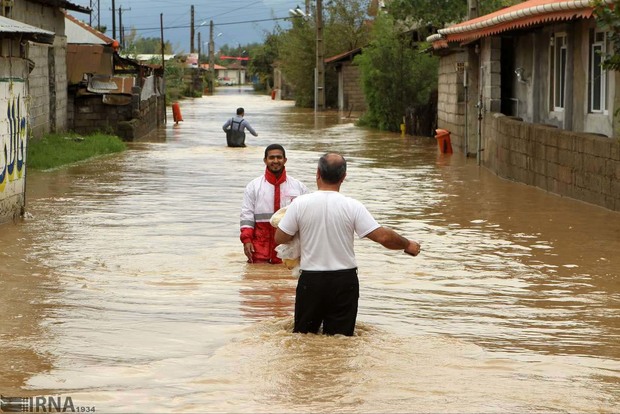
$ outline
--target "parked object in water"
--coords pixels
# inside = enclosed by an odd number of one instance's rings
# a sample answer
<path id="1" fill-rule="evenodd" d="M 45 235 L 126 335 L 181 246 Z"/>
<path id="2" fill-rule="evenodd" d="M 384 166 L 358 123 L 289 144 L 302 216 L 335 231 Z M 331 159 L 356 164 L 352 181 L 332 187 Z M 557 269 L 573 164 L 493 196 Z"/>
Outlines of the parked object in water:
<path id="1" fill-rule="evenodd" d="M 183 121 L 182 115 L 181 114 L 180 107 L 178 102 L 176 102 L 172 104 L 173 119 L 176 125 L 178 122 Z"/>

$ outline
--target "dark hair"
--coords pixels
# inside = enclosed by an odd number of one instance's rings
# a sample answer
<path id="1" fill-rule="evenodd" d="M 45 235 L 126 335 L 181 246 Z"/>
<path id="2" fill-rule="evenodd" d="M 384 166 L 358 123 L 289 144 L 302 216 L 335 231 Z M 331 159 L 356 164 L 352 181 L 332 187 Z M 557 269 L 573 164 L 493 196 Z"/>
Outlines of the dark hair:
<path id="1" fill-rule="evenodd" d="M 239 115 L 243 115 L 244 113 L 244 109 L 243 107 L 239 107 L 238 109 L 237 107 L 236 114 Z"/>
<path id="2" fill-rule="evenodd" d="M 267 146 L 265 150 L 264 157 L 266 159 L 268 155 L 268 152 L 272 150 L 281 150 L 283 154 L 283 157 L 286 158 L 286 155 L 285 150 L 282 145 L 278 144 L 271 144 Z"/>
<path id="3" fill-rule="evenodd" d="M 326 153 L 319 159 L 318 168 L 321 179 L 328 184 L 336 184 L 342 180 L 346 173 L 346 159 L 339 154 L 333 153 Z"/>

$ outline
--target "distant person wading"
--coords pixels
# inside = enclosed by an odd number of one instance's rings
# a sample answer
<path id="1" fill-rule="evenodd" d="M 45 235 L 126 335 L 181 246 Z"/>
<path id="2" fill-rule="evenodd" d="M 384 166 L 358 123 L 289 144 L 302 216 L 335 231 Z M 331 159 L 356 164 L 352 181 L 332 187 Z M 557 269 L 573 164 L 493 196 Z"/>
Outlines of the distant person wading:
<path id="1" fill-rule="evenodd" d="M 236 110 L 236 116 L 226 121 L 223 126 L 223 129 L 226 134 L 227 144 L 230 147 L 245 147 L 245 134 L 244 130 L 247 129 L 253 136 L 257 137 L 258 133 L 254 130 L 247 120 L 244 119 L 244 108 L 241 107 Z"/>

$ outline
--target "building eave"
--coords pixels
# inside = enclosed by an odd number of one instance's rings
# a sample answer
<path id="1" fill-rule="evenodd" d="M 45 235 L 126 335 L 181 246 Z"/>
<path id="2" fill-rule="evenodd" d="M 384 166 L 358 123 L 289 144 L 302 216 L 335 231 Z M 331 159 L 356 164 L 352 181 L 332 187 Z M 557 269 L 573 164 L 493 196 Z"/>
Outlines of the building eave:
<path id="1" fill-rule="evenodd" d="M 534 25 L 558 21 L 566 21 L 576 19 L 586 19 L 591 18 L 594 8 L 590 0 L 530 0 L 525 2 L 470 20 L 439 30 L 437 34 L 428 37 L 427 41 L 432 42 L 435 49 L 446 48 L 450 42 L 466 42 L 512 30 L 520 29 Z M 612 4 L 614 0 L 601 0 L 606 4 Z"/>

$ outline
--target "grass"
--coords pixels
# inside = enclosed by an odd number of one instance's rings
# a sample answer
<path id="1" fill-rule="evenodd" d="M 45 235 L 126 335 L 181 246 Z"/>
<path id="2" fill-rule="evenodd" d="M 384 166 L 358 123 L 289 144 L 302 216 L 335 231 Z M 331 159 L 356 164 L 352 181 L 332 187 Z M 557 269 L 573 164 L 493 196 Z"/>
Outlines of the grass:
<path id="1" fill-rule="evenodd" d="M 126 148 L 126 144 L 117 136 L 98 133 L 90 135 L 81 135 L 73 133 L 57 133 L 53 134 L 49 134 L 40 139 L 32 139 L 28 141 L 26 162 L 28 168 L 39 170 L 44 170 L 56 168 L 94 157 L 112 153 L 123 152 Z"/>

